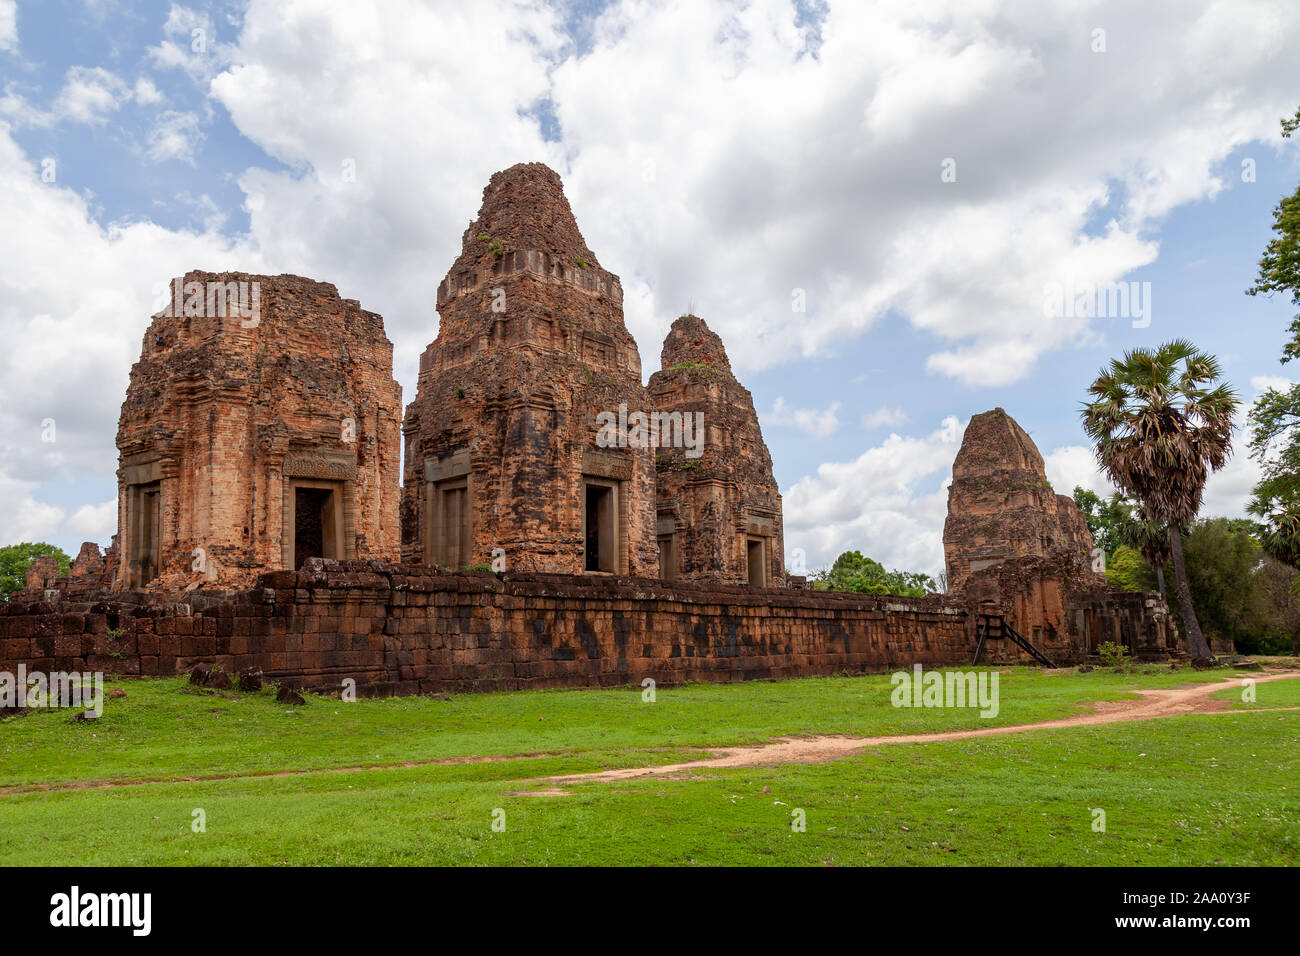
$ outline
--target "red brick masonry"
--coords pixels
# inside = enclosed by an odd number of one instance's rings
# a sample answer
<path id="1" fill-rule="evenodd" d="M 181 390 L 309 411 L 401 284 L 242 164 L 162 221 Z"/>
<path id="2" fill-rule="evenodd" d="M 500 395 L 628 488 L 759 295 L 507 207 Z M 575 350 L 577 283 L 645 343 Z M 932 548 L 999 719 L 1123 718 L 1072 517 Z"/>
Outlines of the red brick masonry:
<path id="1" fill-rule="evenodd" d="M 304 571 L 264 573 L 252 590 L 230 593 L 194 591 L 189 603 L 147 604 L 157 595 L 24 591 L 0 608 L 0 670 L 95 671 L 135 675 L 176 675 L 204 662 L 232 671 L 259 666 L 267 678 L 327 689 L 353 677 L 360 695 L 629 684 L 650 677 L 662 685 L 690 680 L 721 681 L 889 671 L 914 664 L 959 665 L 970 662 L 975 643 L 973 607 L 953 596 L 916 598 L 685 583 L 669 586 L 657 580 L 610 576 L 496 575 L 487 572 L 437 573 L 421 566 L 312 560 Z M 1115 593 L 1066 612 L 1087 632 L 1036 634 L 1036 641 L 1058 664 L 1081 660 L 1099 639 L 1124 640 L 1143 657 L 1163 657 L 1164 626 L 1154 626 L 1147 595 Z M 991 660 L 1022 660 L 1014 647 L 1000 641 L 988 647 Z"/>

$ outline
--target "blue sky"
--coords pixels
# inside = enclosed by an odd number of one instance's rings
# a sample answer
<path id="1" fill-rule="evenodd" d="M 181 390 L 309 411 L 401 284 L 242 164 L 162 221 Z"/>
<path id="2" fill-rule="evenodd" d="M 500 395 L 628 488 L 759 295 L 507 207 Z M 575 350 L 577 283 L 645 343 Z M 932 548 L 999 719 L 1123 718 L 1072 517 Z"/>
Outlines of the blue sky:
<path id="1" fill-rule="evenodd" d="M 1123 350 L 1181 336 L 1218 355 L 1244 400 L 1290 370 L 1277 362 L 1291 310 L 1287 303 L 1247 297 L 1277 201 L 1300 181 L 1300 151 L 1278 137 L 1278 119 L 1300 105 L 1300 16 L 1285 3 L 1081 3 L 1065 11 L 1009 0 L 979 5 L 787 2 L 439 4 L 20 2 L 0 1 L 0 213 L 6 219 L 0 297 L 7 407 L 0 411 L 0 538 L 49 540 L 69 551 L 114 533 L 116 413 L 149 316 L 152 287 L 190 268 L 299 273 L 327 281 L 384 315 L 406 401 L 414 396 L 416 358 L 438 328 L 431 300 L 492 171 L 518 161 L 545 160 L 560 172 L 588 244 L 625 283 L 627 316 L 649 378 L 669 323 L 690 303 L 723 336 L 742 381 L 752 390 L 786 501 L 787 552 L 800 547 L 814 567 L 855 546 L 894 566 L 938 571 L 947 471 L 969 415 L 1001 405 L 1032 434 L 1060 491 L 1080 482 L 1102 490 L 1078 426 L 1077 408 L 1099 366 Z M 1044 285 L 1078 275 L 1092 282 L 1150 282 L 1151 325 L 1136 329 L 1123 317 L 1069 322 L 1042 314 Z M 1239 514 L 1256 473 L 1242 451 L 1208 489 L 1206 513 Z M 790 310 L 794 288 L 805 290 L 807 312 Z M 47 419 L 57 423 L 57 441 L 40 441 Z M 359 171 L 353 184 L 337 175 L 347 160 Z M 956 182 L 940 175 L 952 158 Z"/>

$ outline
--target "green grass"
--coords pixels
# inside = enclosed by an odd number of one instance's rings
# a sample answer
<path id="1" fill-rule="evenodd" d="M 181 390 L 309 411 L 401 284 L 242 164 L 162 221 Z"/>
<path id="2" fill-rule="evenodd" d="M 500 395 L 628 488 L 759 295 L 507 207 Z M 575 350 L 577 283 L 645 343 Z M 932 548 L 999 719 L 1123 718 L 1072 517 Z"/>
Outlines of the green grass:
<path id="1" fill-rule="evenodd" d="M 1070 714 L 1084 701 L 1121 698 L 1136 688 L 1174 686 L 1221 676 L 1183 670 L 1171 675 L 1016 671 L 1001 676 L 1001 714 L 989 722 L 972 710 L 894 709 L 887 676 L 660 688 L 656 704 L 642 703 L 639 688 L 341 702 L 313 698 L 302 709 L 278 706 L 270 695 L 189 694 L 180 680 L 124 681 L 127 698 L 109 699 L 100 721 L 71 722 L 66 713 L 40 712 L 0 722 L 0 786 L 166 778 L 164 783 L 0 794 L 0 865 L 380 864 L 871 864 L 1300 864 L 1300 712 L 1250 713 L 1250 709 L 1300 704 L 1300 680 L 1259 684 L 1256 703 L 1230 712 L 946 742 L 882 746 L 831 763 L 707 771 L 677 777 L 569 785 L 570 796 L 519 796 L 549 775 L 681 760 L 691 748 L 757 742 L 777 736 L 820 733 L 883 734 L 1019 723 Z M 266 777 L 231 775 L 376 765 L 390 768 Z M 516 759 L 442 764 L 426 762 L 492 754 Z M 1093 807 L 1106 810 L 1106 833 L 1093 832 Z M 806 812 L 806 833 L 790 829 L 795 807 Z M 190 829 L 196 807 L 206 814 L 206 833 Z M 492 831 L 493 810 L 505 811 L 505 832 Z M 1239 686 L 1215 696 L 1240 697 Z"/>
<path id="2" fill-rule="evenodd" d="M 1288 679 L 1256 684 L 1254 688 L 1255 702 L 1245 702 L 1242 698 L 1245 689 L 1242 683 L 1214 694 L 1215 699 L 1234 700 L 1236 709 L 1300 707 L 1300 679 Z M 1240 676 L 1245 679 L 1256 675 L 1244 673 Z"/>
<path id="3" fill-rule="evenodd" d="M 1186 670 L 1122 675 L 1100 670 L 1085 674 L 1016 668 L 1000 674 L 1000 713 L 988 720 L 973 709 L 893 708 L 889 675 L 839 677 L 736 684 L 697 684 L 658 689 L 655 703 L 643 703 L 641 687 L 457 695 L 449 699 L 411 697 L 345 702 L 311 695 L 303 708 L 277 704 L 270 689 L 251 695 L 190 690 L 184 678 L 108 681 L 104 689 L 123 688 L 126 698 L 107 697 L 101 718 L 73 723 L 66 712 L 33 710 L 27 716 L 0 721 L 0 787 L 85 780 L 135 781 L 427 762 L 475 756 L 514 756 L 546 753 L 608 755 L 629 750 L 644 752 L 760 743 L 775 737 L 826 734 L 873 735 L 943 731 L 1024 723 L 1071 715 L 1085 702 L 1122 699 L 1139 687 L 1169 687 L 1204 680 L 1221 680 L 1223 675 Z"/>

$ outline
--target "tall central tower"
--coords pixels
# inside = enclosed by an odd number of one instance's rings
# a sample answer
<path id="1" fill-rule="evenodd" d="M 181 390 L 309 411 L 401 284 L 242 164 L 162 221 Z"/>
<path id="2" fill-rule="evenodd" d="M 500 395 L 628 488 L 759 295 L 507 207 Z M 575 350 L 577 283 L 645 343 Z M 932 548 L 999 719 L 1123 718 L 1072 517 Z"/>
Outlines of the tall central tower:
<path id="1" fill-rule="evenodd" d="M 464 233 L 462 251 L 437 290 L 440 332 L 421 357 L 416 399 L 407 408 L 404 426 L 406 453 L 401 522 L 403 559 L 451 568 L 489 562 L 501 555 L 511 571 L 657 575 L 654 449 L 611 437 L 602 422 L 648 408 L 636 343 L 624 325 L 620 279 L 600 266 L 578 229 L 558 175 L 542 163 L 518 164 L 491 176 L 478 216 Z"/>

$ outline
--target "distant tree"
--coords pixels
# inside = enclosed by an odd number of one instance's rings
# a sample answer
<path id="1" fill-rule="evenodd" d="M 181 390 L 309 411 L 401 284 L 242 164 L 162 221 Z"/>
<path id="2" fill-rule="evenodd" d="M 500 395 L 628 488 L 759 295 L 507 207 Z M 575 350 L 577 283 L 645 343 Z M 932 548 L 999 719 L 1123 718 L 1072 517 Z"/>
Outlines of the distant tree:
<path id="1" fill-rule="evenodd" d="M 829 570 L 818 572 L 813 575 L 814 588 L 822 590 L 901 595 L 906 596 L 922 596 L 936 590 L 935 582 L 928 575 L 894 570 L 887 570 L 878 562 L 855 550 L 842 553 Z"/>
<path id="2" fill-rule="evenodd" d="M 1264 554 L 1252 533 L 1253 523 L 1219 517 L 1198 521 L 1182 536 L 1190 591 L 1196 616 L 1210 636 L 1235 642 L 1244 651 L 1250 651 L 1259 637 L 1268 630 L 1264 581 L 1256 574 Z"/>
<path id="3" fill-rule="evenodd" d="M 1267 614 L 1269 631 L 1260 642 L 1263 652 L 1284 653 L 1288 651 L 1300 657 L 1300 598 L 1295 594 L 1300 583 L 1300 573 L 1293 567 L 1267 555 L 1256 572 L 1260 580 L 1263 594 L 1262 600 Z M 1250 653 L 1250 649 L 1243 647 L 1243 651 Z"/>
<path id="4" fill-rule="evenodd" d="M 1155 581 L 1153 572 L 1136 549 L 1121 544 L 1107 560 L 1105 574 L 1108 583 L 1131 591 L 1150 591 Z"/>
<path id="5" fill-rule="evenodd" d="M 1147 519 L 1139 505 L 1128 511 L 1125 519 L 1118 523 L 1117 536 L 1128 547 L 1140 553 L 1147 566 L 1154 573 L 1156 588 L 1162 596 L 1166 596 L 1165 565 L 1170 561 L 1171 551 L 1168 527 Z"/>
<path id="6" fill-rule="evenodd" d="M 1249 511 L 1259 519 L 1262 526 L 1258 536 L 1267 554 L 1294 567 L 1300 567 L 1300 427 L 1300 384 L 1283 389 L 1268 388 L 1257 400 L 1249 415 L 1251 456 L 1260 461 L 1263 473 L 1261 482 L 1255 489 Z M 1271 296 L 1281 293 L 1288 296 L 1293 304 L 1300 306 L 1300 187 L 1290 196 L 1282 199 L 1274 210 L 1273 236 L 1260 261 L 1256 281 L 1246 294 Z M 1300 314 L 1295 315 L 1290 326 L 1291 339 L 1283 347 L 1281 360 L 1284 364 L 1300 356 Z M 1289 137 L 1300 125 L 1300 109 L 1294 117 L 1282 120 L 1282 136 Z"/>
<path id="7" fill-rule="evenodd" d="M 1116 526 L 1119 520 L 1119 516 L 1116 511 L 1116 502 L 1127 501 L 1119 493 L 1113 494 L 1109 500 L 1102 498 L 1094 492 L 1081 486 L 1074 486 L 1072 497 L 1083 514 L 1093 538 L 1095 546 L 1099 548 L 1109 557 L 1123 542 L 1116 537 Z"/>
<path id="8" fill-rule="evenodd" d="M 1109 566 L 1119 548 L 1127 548 L 1139 553 L 1154 573 L 1153 583 L 1162 595 L 1166 592 L 1163 567 L 1169 558 L 1168 529 L 1155 522 L 1146 520 L 1139 505 L 1122 492 L 1114 492 L 1109 499 L 1103 499 L 1091 490 L 1076 485 L 1073 494 L 1074 500 L 1084 514 L 1095 544 L 1106 555 L 1109 575 Z"/>
<path id="9" fill-rule="evenodd" d="M 1256 536 L 1256 524 L 1242 519 L 1213 518 L 1196 521 L 1183 537 L 1183 548 L 1194 611 L 1209 637 L 1232 641 L 1242 653 L 1284 653 L 1300 640 L 1300 599 L 1291 591 L 1300 577 L 1298 571 L 1264 554 Z M 1135 591 L 1151 590 L 1154 572 L 1134 547 L 1122 546 L 1107 560 L 1106 577 L 1109 584 Z M 1182 611 L 1176 596 L 1169 597 L 1175 612 Z"/>
<path id="10" fill-rule="evenodd" d="M 1146 519 L 1170 527 L 1169 541 L 1189 650 L 1194 659 L 1213 658 L 1192 606 L 1180 531 L 1192 522 L 1199 510 L 1207 475 L 1225 465 L 1231 453 L 1231 431 L 1238 400 L 1230 386 L 1219 382 L 1220 366 L 1216 359 L 1185 340 L 1173 340 L 1153 350 L 1136 349 L 1109 363 L 1088 390 L 1094 399 L 1082 408 L 1083 427 L 1094 444 L 1097 460 L 1112 481 L 1138 501 Z"/>
<path id="11" fill-rule="evenodd" d="M 70 567 L 70 558 L 59 548 L 45 542 L 25 542 L 6 546 L 0 548 L 0 599 L 7 601 L 11 594 L 26 587 L 26 572 L 33 559 L 38 556 L 55 556 L 60 572 L 66 574 Z"/>

